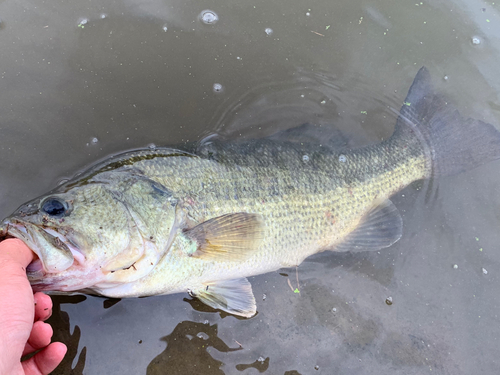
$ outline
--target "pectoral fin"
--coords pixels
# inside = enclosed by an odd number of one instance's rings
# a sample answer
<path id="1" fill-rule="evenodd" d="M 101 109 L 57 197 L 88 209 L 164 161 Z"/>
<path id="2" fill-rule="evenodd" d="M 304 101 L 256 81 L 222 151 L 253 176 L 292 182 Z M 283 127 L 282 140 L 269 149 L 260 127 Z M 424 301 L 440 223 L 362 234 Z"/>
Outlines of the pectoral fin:
<path id="1" fill-rule="evenodd" d="M 207 305 L 213 308 L 222 310 L 232 314 L 249 318 L 256 314 L 256 302 L 252 290 L 251 285 L 246 278 L 221 281 L 211 283 L 207 283 L 198 288 L 188 289 L 190 295 L 197 298 Z"/>
<path id="2" fill-rule="evenodd" d="M 182 234 L 180 243 L 183 250 L 188 256 L 212 260 L 238 261 L 245 260 L 257 250 L 263 235 L 263 227 L 260 215 L 248 213 L 236 213 L 217 217 L 204 222 L 187 231 Z"/>
<path id="3" fill-rule="evenodd" d="M 348 235 L 344 242 L 336 247 L 334 251 L 368 251 L 379 250 L 390 246 L 399 240 L 402 234 L 402 219 L 397 209 L 389 199 L 374 205 L 372 209 L 367 213 L 355 230 Z"/>

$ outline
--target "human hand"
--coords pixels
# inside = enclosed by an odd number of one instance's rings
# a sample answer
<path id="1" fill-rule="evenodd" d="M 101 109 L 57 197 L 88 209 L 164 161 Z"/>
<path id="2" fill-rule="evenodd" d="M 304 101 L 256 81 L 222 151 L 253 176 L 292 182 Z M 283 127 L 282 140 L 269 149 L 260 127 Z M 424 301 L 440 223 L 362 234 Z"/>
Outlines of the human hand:
<path id="1" fill-rule="evenodd" d="M 50 343 L 53 332 L 52 327 L 43 321 L 49 318 L 52 312 L 52 302 L 49 296 L 39 292 L 34 295 L 26 275 L 26 268 L 33 258 L 33 252 L 21 241 L 17 239 L 6 239 L 0 243 L 0 375 L 46 375 L 53 371 L 62 360 L 67 350 L 66 345 L 58 342 Z M 40 349 L 42 350 L 26 361 L 20 362 L 21 357 Z"/>

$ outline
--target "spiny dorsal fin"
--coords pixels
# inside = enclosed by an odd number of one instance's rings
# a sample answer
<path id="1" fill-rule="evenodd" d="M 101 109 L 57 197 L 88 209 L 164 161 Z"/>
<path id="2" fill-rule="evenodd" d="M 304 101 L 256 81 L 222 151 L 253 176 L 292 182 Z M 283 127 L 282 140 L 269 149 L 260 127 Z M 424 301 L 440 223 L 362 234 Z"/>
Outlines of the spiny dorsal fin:
<path id="1" fill-rule="evenodd" d="M 214 260 L 219 259 L 227 261 L 237 261 L 246 259 L 259 249 L 258 247 L 263 235 L 263 227 L 260 215 L 248 213 L 236 213 L 220 216 L 206 221 L 183 233 L 181 240 L 181 246 L 188 256 Z"/>
<path id="2" fill-rule="evenodd" d="M 382 202 L 374 204 L 373 208 L 369 211 L 361 221 L 357 228 L 347 236 L 344 242 L 336 247 L 334 251 L 370 251 L 379 250 L 390 246 L 399 240 L 402 234 L 402 219 L 397 209 L 389 199 Z"/>
<path id="3" fill-rule="evenodd" d="M 302 124 L 302 125 L 277 132 L 266 138 L 267 139 L 280 142 L 287 141 L 287 142 L 304 143 L 314 145 L 321 145 L 336 149 L 345 148 L 348 143 L 348 139 L 338 128 L 333 125 L 316 125 L 309 123 Z"/>
<path id="4" fill-rule="evenodd" d="M 219 281 L 211 283 L 206 283 L 201 286 L 196 288 L 192 288 L 188 291 L 190 295 L 197 298 L 207 305 L 213 308 L 222 310 L 232 314 L 249 318 L 256 314 L 256 302 L 253 294 L 251 285 L 245 277 L 239 279 Z"/>

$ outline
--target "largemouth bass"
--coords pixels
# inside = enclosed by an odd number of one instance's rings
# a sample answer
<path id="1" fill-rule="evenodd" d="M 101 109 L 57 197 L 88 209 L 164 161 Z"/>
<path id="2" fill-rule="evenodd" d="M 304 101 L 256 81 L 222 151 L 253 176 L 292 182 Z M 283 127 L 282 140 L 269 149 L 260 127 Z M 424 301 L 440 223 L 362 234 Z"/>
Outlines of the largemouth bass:
<path id="1" fill-rule="evenodd" d="M 423 67 L 418 73 L 399 114 L 393 135 L 382 143 L 357 149 L 341 151 L 320 145 L 267 139 L 233 143 L 209 141 L 191 151 L 163 148 L 139 150 L 118 155 L 98 164 L 43 196 L 27 202 L 2 222 L 0 237 L 18 237 L 36 253 L 36 258 L 26 271 L 35 291 L 81 291 L 111 297 L 132 297 L 187 292 L 212 307 L 246 317 L 255 315 L 256 303 L 247 277 L 298 265 L 308 256 L 323 251 L 357 251 L 378 250 L 394 244 L 402 236 L 402 218 L 389 198 L 415 180 L 459 173 L 500 157 L 500 133 L 491 125 L 474 119 L 464 119 L 439 95 L 433 93 L 428 71 Z"/>

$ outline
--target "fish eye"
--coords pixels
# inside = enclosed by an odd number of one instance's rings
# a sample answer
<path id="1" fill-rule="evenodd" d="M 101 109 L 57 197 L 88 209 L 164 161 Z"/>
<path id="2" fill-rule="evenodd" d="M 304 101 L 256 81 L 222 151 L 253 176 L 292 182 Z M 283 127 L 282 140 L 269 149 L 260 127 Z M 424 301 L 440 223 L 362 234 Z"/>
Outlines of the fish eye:
<path id="1" fill-rule="evenodd" d="M 43 211 L 49 215 L 55 217 L 59 217 L 59 218 L 64 216 L 67 210 L 67 203 L 56 198 L 50 198 L 46 200 L 45 200 L 41 206 L 42 211 Z"/>

